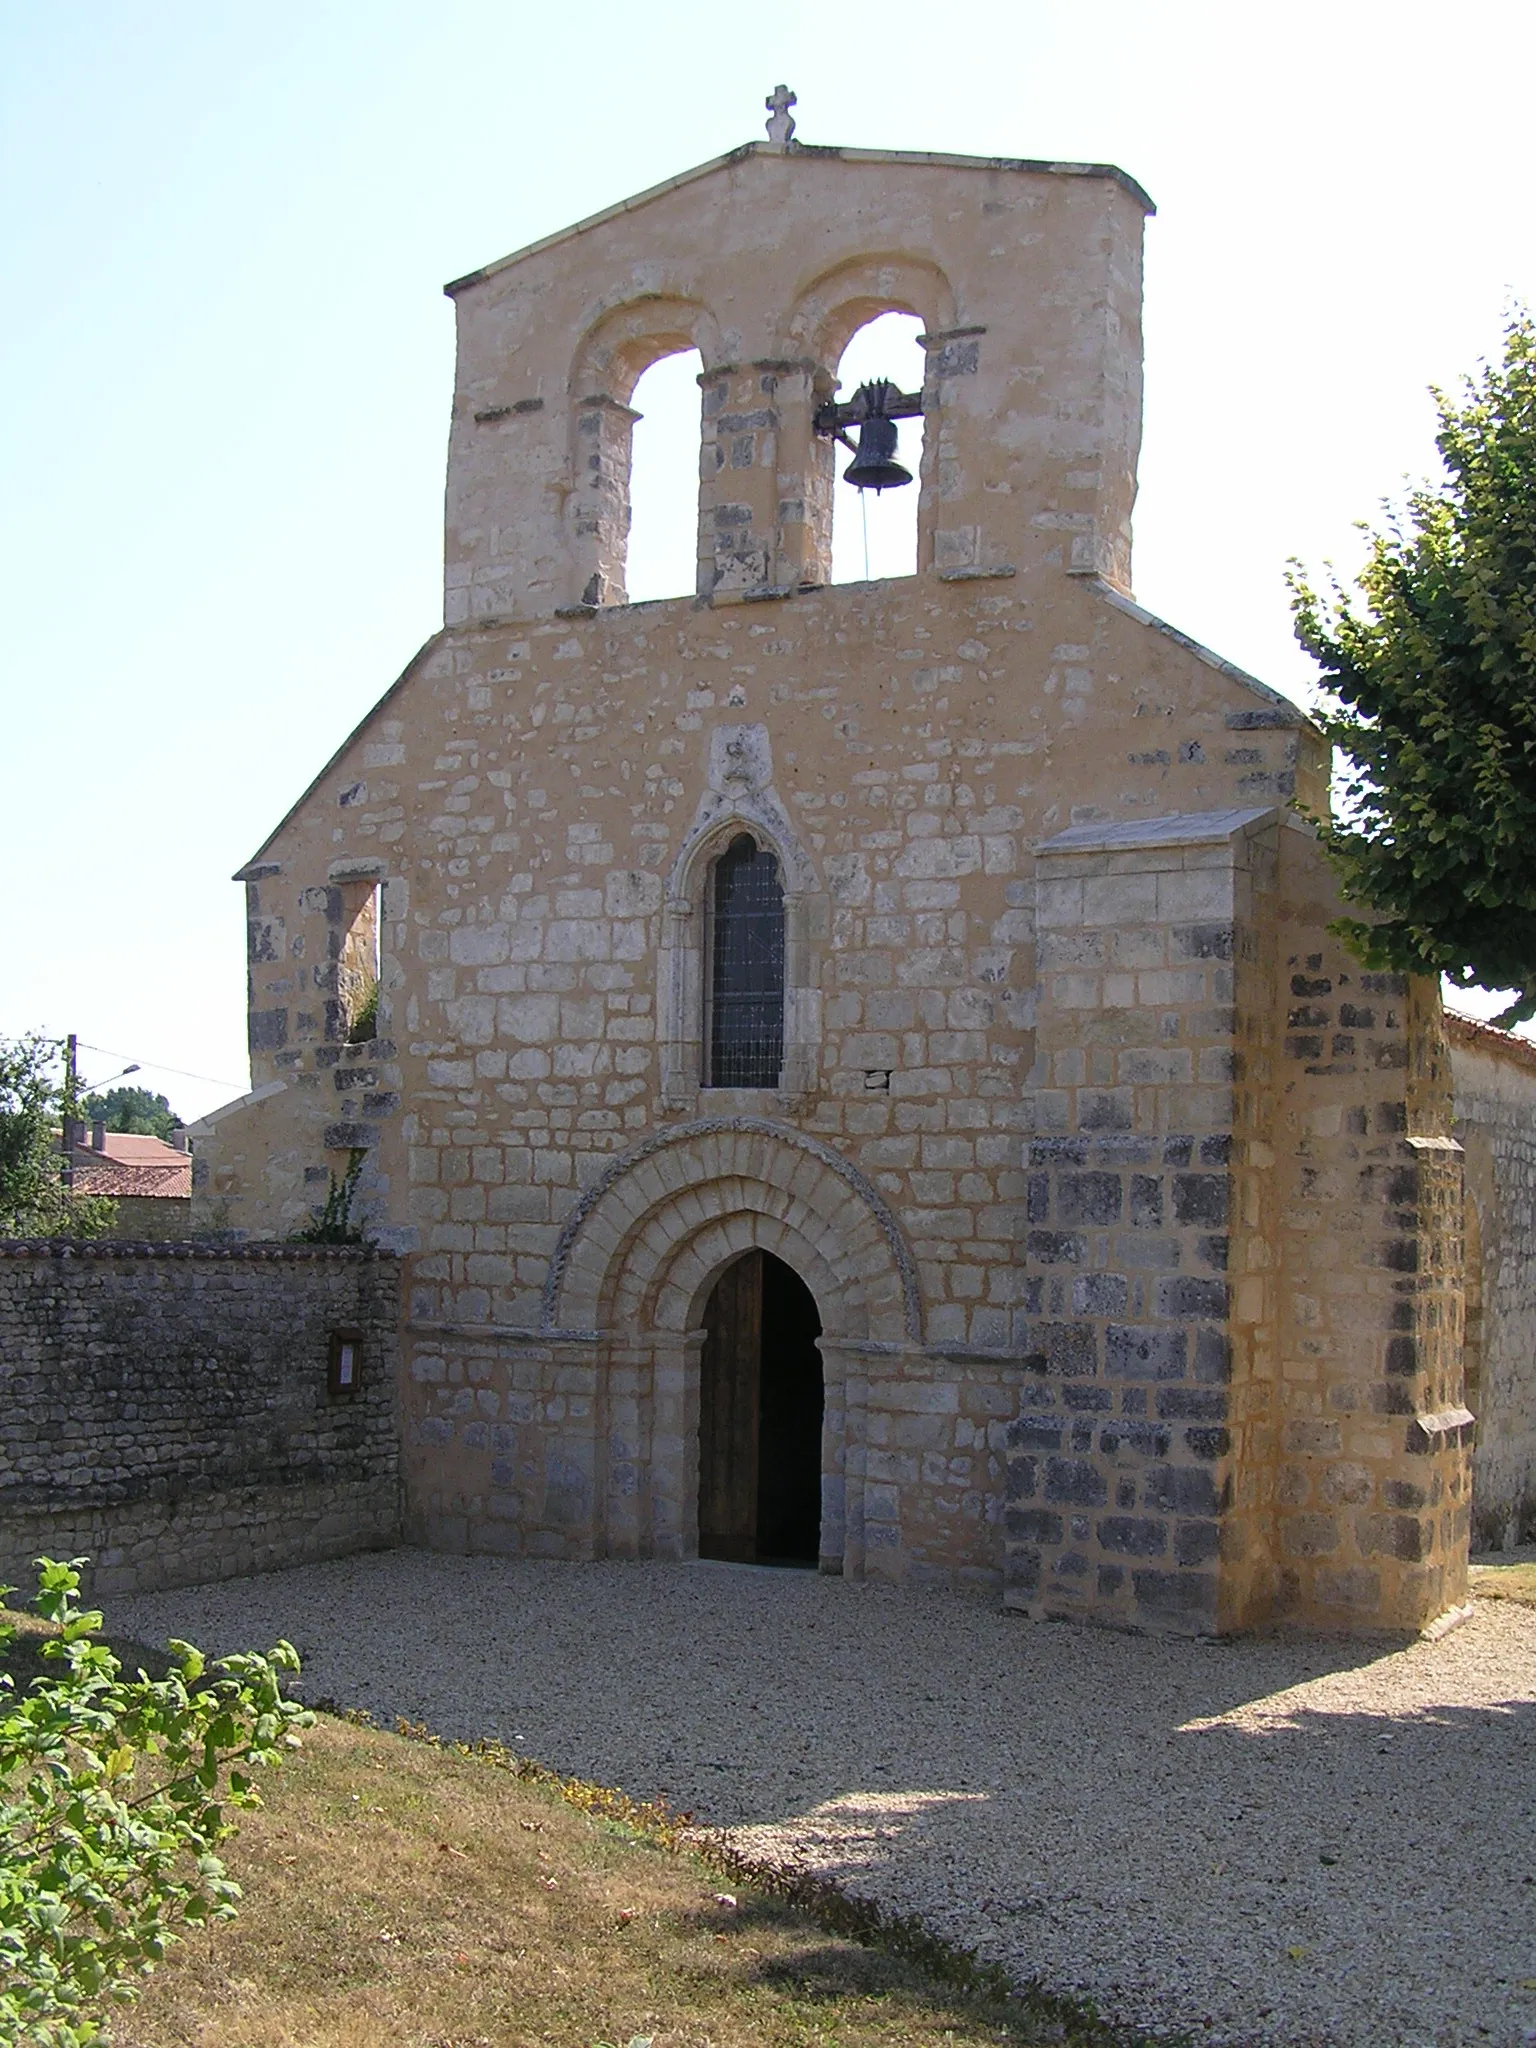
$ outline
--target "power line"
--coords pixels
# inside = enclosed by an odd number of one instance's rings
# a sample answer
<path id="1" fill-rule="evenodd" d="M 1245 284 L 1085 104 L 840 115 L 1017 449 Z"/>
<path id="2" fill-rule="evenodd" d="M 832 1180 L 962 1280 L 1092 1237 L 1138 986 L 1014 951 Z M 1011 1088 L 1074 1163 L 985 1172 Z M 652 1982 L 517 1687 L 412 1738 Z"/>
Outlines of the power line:
<path id="1" fill-rule="evenodd" d="M 247 1084 L 243 1081 L 235 1081 L 226 1076 L 211 1076 L 180 1069 L 149 1059 L 142 1059 L 137 1062 L 140 1068 L 206 1083 L 210 1085 L 231 1087 L 243 1091 Z M 132 1059 L 133 1055 L 80 1040 L 77 1044 L 84 1049 L 102 1053 L 109 1058 Z"/>

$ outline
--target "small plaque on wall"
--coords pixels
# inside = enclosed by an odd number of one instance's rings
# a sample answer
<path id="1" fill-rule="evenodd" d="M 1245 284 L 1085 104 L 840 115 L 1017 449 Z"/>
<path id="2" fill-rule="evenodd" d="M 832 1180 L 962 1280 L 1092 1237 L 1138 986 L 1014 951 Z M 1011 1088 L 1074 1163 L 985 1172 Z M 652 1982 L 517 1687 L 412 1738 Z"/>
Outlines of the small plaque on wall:
<path id="1" fill-rule="evenodd" d="M 331 1331 L 329 1342 L 328 1393 L 332 1398 L 354 1396 L 359 1391 L 363 1349 L 361 1332 L 354 1329 L 340 1329 Z"/>

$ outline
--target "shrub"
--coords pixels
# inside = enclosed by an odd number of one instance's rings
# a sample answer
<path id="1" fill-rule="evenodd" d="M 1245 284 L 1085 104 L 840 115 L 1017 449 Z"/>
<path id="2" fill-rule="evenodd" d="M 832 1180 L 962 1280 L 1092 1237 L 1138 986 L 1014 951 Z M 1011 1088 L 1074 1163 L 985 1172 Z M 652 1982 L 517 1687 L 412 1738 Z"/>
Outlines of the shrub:
<path id="1" fill-rule="evenodd" d="M 235 1830 L 225 1811 L 260 1804 L 250 1769 L 277 1763 L 314 1717 L 281 1693 L 280 1674 L 298 1670 L 297 1653 L 283 1641 L 268 1655 L 227 1656 L 210 1667 L 191 1644 L 172 1642 L 173 1667 L 164 1678 L 125 1677 L 118 1657 L 98 1638 L 103 1616 L 78 1606 L 79 1564 L 42 1559 L 33 1611 L 56 1628 L 40 1649 L 49 1669 L 21 1690 L 10 1672 L 0 1671 L 0 2041 L 36 2048 L 85 2048 L 105 2041 L 103 2009 L 135 1996 L 135 1981 L 163 1957 L 179 1926 L 231 1918 L 240 1894 L 215 1851 Z M 0 1622 L 0 1651 L 14 1645 L 16 1624 Z"/>

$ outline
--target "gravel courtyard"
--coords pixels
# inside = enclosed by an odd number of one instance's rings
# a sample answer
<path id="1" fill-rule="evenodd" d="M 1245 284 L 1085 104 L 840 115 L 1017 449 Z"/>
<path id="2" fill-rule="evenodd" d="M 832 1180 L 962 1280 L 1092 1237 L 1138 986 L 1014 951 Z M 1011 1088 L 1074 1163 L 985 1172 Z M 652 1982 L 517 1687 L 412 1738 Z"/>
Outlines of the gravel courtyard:
<path id="1" fill-rule="evenodd" d="M 304 1658 L 303 1692 L 426 1722 L 445 1736 L 499 1738 L 558 1769 L 668 1798 L 778 1856 L 799 1855 L 1028 1976 L 1087 1993 L 1116 2015 L 1213 2043 L 1518 2045 L 1536 2039 L 1536 1610 L 1490 1601 L 1443 1639 L 1397 1651 L 1324 1642 L 1170 1643 L 1024 1622 L 980 1602 L 878 1589 L 807 1574 L 720 1565 L 552 1564 L 393 1551 L 276 1575 L 111 1602 L 112 1627 L 147 1641 L 184 1634 L 213 1652 L 292 1638 Z"/>

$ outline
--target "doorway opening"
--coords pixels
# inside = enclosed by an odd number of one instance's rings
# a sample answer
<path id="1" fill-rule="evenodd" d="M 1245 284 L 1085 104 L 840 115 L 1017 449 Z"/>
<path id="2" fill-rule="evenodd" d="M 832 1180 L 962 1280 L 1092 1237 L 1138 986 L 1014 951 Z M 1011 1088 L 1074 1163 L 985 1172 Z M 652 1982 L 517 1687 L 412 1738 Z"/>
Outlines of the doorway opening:
<path id="1" fill-rule="evenodd" d="M 705 1311 L 701 1379 L 699 1510 L 700 1557 L 767 1564 L 815 1566 L 820 1548 L 821 1445 L 824 1387 L 818 1340 L 822 1328 L 813 1295 L 793 1269 L 770 1253 L 754 1250 L 744 1254 L 721 1273 Z"/>

